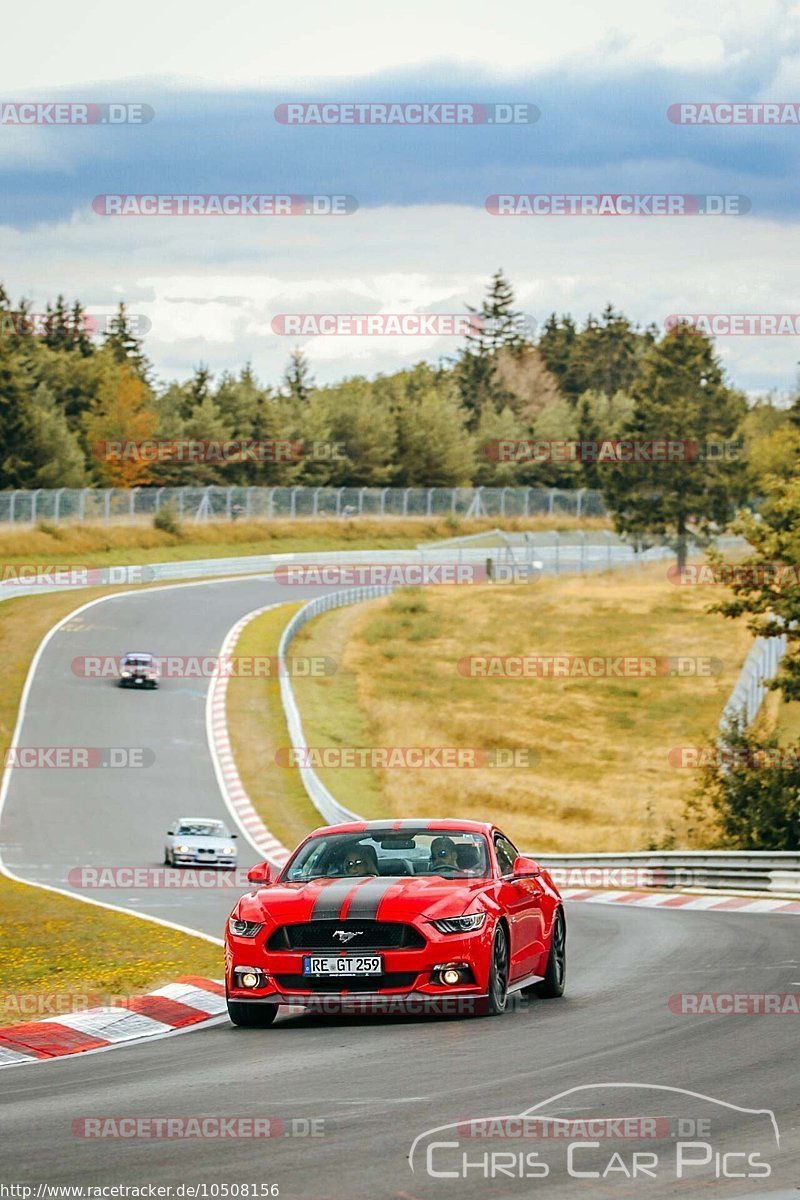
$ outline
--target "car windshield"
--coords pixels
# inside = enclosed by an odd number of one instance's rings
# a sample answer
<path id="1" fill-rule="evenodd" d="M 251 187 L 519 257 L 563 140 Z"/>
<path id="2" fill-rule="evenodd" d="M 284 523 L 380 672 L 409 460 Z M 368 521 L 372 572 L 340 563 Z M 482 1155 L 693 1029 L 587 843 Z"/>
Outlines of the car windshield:
<path id="1" fill-rule="evenodd" d="M 372 830 L 367 834 L 322 834 L 312 839 L 299 849 L 284 871 L 284 881 L 302 881 L 322 877 L 355 877 L 367 875 L 394 876 L 440 876 L 444 878 L 486 877 L 489 859 L 486 839 L 482 834 L 458 830 L 421 830 L 387 831 Z"/>
<path id="2" fill-rule="evenodd" d="M 123 661 L 126 665 L 143 666 L 147 666 L 151 664 L 152 660 L 152 656 L 148 655 L 141 654 L 137 655 L 126 655 Z"/>
<path id="3" fill-rule="evenodd" d="M 180 822 L 175 833 L 182 836 L 211 836 L 226 837 L 230 836 L 227 827 L 220 821 L 204 820 Z"/>

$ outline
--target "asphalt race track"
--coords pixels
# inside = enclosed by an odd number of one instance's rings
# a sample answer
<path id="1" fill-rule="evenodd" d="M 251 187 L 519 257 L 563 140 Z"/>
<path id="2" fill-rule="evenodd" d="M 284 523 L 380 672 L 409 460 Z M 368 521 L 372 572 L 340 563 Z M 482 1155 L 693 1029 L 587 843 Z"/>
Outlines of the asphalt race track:
<path id="1" fill-rule="evenodd" d="M 284 1200 L 532 1196 L 607 1197 L 796 1197 L 800 1183 L 799 1075 L 800 1015 L 684 1016 L 670 1010 L 668 999 L 677 992 L 800 993 L 800 923 L 796 917 L 625 909 L 574 903 L 568 906 L 570 963 L 567 996 L 561 1001 L 530 1001 L 495 1019 L 316 1017 L 287 1013 L 270 1030 L 236 1030 L 225 1021 L 178 1037 L 0 1071 L 2 1126 L 0 1170 L 8 1181 L 63 1184 L 277 1184 Z M 206 681 L 166 681 L 160 691 L 140 695 L 76 676 L 69 665 L 77 656 L 142 648 L 158 654 L 215 654 L 235 620 L 257 607 L 288 598 L 285 589 L 263 578 L 127 594 L 94 606 L 54 636 L 39 661 L 19 745 L 138 746 L 152 748 L 156 762 L 145 770 L 14 770 L 0 830 L 4 859 L 24 879 L 70 888 L 69 873 L 76 866 L 160 866 L 165 828 L 178 814 L 229 816 L 217 786 L 204 732 Z M 459 1139 L 454 1129 L 421 1140 L 412 1171 L 407 1158 L 414 1140 L 437 1126 L 523 1112 L 559 1093 L 580 1088 L 539 1111 L 564 1118 L 660 1117 L 670 1122 L 670 1136 L 659 1142 L 656 1176 L 628 1180 L 619 1165 L 604 1178 L 568 1175 L 566 1140 L 460 1139 L 472 1167 L 458 1173 L 459 1151 L 434 1148 L 425 1167 L 430 1142 Z M 267 1140 L 88 1140 L 75 1136 L 71 1125 L 79 1117 L 270 1116 L 283 1122 L 284 1135 Z M 228 890 L 101 890 L 94 897 L 220 936 L 235 893 Z M 711 1161 L 678 1182 L 674 1168 L 677 1120 L 682 1119 L 682 1138 L 713 1145 Z M 609 1140 L 572 1163 L 587 1173 L 613 1159 L 631 1161 L 630 1143 Z M 521 1152 L 538 1151 L 550 1170 L 547 1177 L 512 1178 Z M 747 1154 L 770 1164 L 770 1174 L 746 1177 Z M 780 1135 L 779 1149 L 769 1119 L 738 1110 L 773 1110 Z M 305 1137 L 303 1121 L 322 1118 L 321 1136 Z M 248 866 L 257 855 L 240 835 L 241 863 Z M 683 1091 L 638 1090 L 642 1084 Z"/>

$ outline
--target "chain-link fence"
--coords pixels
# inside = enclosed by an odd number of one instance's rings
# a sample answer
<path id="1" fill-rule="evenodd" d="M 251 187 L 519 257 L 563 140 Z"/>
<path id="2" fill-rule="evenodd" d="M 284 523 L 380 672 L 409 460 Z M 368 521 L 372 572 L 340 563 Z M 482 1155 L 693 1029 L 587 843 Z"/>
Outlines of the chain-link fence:
<path id="1" fill-rule="evenodd" d="M 0 492 L 0 523 L 35 524 L 38 520 L 119 523 L 150 519 L 167 504 L 181 519 L 194 521 L 335 516 L 345 518 L 357 516 L 382 517 L 429 517 L 433 516 L 488 517 L 547 515 L 568 515 L 576 517 L 604 516 L 607 512 L 600 493 L 589 489 L 571 490 L 519 487 L 493 488 L 243 487 L 206 487 L 13 490 Z"/>

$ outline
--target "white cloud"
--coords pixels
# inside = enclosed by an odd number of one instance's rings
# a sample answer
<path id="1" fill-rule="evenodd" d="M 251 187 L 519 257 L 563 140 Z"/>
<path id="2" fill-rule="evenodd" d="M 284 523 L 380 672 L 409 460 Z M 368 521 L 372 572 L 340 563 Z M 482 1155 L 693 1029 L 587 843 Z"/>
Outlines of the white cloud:
<path id="1" fill-rule="evenodd" d="M 797 238 L 795 227 L 752 218 L 496 218 L 461 206 L 369 209 L 333 224 L 326 220 L 160 219 L 101 221 L 82 215 L 69 222 L 24 233 L 0 226 L 0 256 L 5 286 L 14 297 L 30 294 L 37 308 L 60 291 L 94 308 L 122 299 L 154 323 L 146 345 L 162 375 L 185 377 L 200 358 L 217 371 L 251 359 L 263 378 L 277 382 L 294 341 L 271 333 L 270 319 L 279 312 L 354 312 L 463 311 L 463 304 L 479 302 L 490 274 L 502 265 L 516 288 L 519 307 L 540 321 L 552 310 L 572 312 L 578 320 L 612 302 L 639 322 L 661 322 L 672 312 L 794 312 L 800 292 L 800 261 L 789 248 Z M 334 380 L 355 372 L 368 374 L 454 353 L 456 338 L 310 338 L 304 344 L 319 379 Z M 750 389 L 792 387 L 799 348 L 795 338 L 723 338 L 718 343 L 733 380 Z"/>
<path id="2" fill-rule="evenodd" d="M 79 5 L 64 5 L 61 0 L 43 0 L 4 12 L 0 70 L 6 99 L 17 91 L 150 76 L 230 86 L 279 84 L 293 90 L 324 78 L 361 79 L 382 70 L 445 60 L 478 65 L 497 73 L 552 66 L 577 57 L 608 67 L 610 61 L 716 66 L 738 50 L 766 44 L 796 21 L 796 10 L 784 0 L 726 0 L 647 0 L 571 0 L 545 9 L 526 0 L 508 0 L 499 9 L 480 0 L 406 0 L 400 7 L 359 0 L 333 6 L 328 0 L 305 0 L 302 6 L 254 3 L 250 0 L 193 0 L 164 5 L 163 0 L 141 0 L 124 15 L 124 37 L 104 0 L 85 0 Z"/>

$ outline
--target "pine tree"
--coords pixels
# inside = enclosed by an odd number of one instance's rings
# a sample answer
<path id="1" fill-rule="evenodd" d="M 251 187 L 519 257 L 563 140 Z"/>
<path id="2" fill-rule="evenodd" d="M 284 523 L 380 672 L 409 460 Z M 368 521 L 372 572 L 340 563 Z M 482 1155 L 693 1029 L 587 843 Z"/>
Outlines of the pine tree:
<path id="1" fill-rule="evenodd" d="M 0 488 L 26 488 L 30 481 L 30 449 L 24 413 L 25 405 L 32 388 L 31 372 L 14 359 L 9 351 L 3 349 L 0 342 Z"/>
<path id="2" fill-rule="evenodd" d="M 135 333 L 131 319 L 128 314 L 125 304 L 121 302 L 115 315 L 110 319 L 108 331 L 103 334 L 104 346 L 110 350 L 116 362 L 128 365 L 143 382 L 149 383 L 153 368 L 144 354 L 142 339 Z"/>
<path id="3" fill-rule="evenodd" d="M 291 352 L 289 364 L 285 372 L 283 382 L 284 392 L 288 399 L 295 401 L 298 405 L 307 405 L 314 387 L 314 382 L 311 376 L 308 361 L 303 351 L 298 348 Z"/>
<path id="4" fill-rule="evenodd" d="M 455 373 L 461 402 L 467 413 L 469 429 L 476 429 L 483 413 L 488 407 L 498 411 L 513 399 L 500 382 L 497 373 L 497 360 L 500 350 L 515 354 L 521 353 L 527 342 L 520 332 L 521 314 L 515 311 L 513 289 L 500 269 L 493 276 L 480 310 L 466 306 L 475 319 L 475 326 L 466 336 L 466 346 L 457 361 Z"/>
<path id="5" fill-rule="evenodd" d="M 631 391 L 633 415 L 624 428 L 624 437 L 634 443 L 673 442 L 683 446 L 670 460 L 612 462 L 603 465 L 603 493 L 620 534 L 661 534 L 673 539 L 680 569 L 686 562 L 689 535 L 705 536 L 716 527 L 723 527 L 732 519 L 736 507 L 746 496 L 746 480 L 740 464 L 724 447 L 732 442 L 747 405 L 743 397 L 726 386 L 711 342 L 696 330 L 677 327 L 652 348 Z"/>

